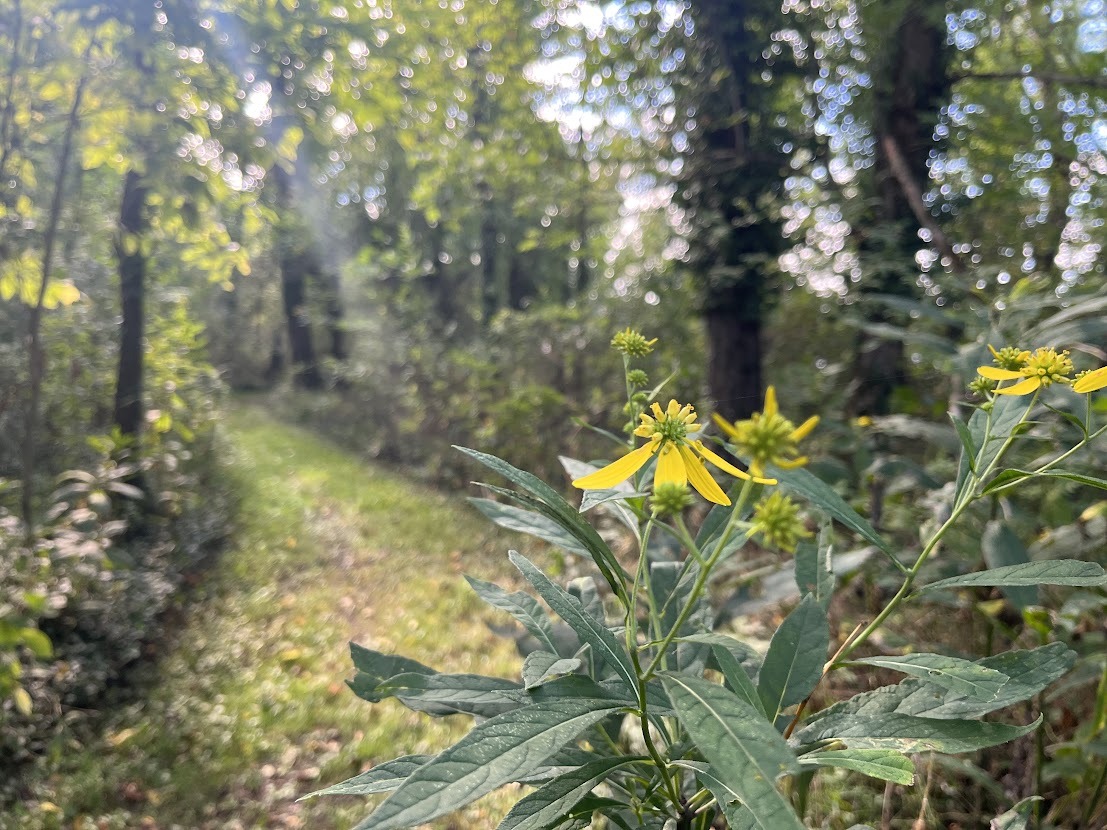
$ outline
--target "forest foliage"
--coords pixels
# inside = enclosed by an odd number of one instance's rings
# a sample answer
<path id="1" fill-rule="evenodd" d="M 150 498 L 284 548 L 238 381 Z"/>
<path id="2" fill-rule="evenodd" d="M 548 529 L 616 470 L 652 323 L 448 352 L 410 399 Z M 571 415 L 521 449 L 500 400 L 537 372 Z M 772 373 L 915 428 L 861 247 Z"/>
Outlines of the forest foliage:
<path id="1" fill-rule="evenodd" d="M 476 446 L 567 489 L 559 457 L 601 458 L 629 415 L 611 335 L 630 326 L 660 338 L 641 394 L 701 402 L 730 422 L 750 417 L 772 384 L 789 407 L 822 415 L 810 471 L 905 551 L 943 507 L 974 402 L 968 387 L 993 346 L 1068 348 L 1079 371 L 1107 362 L 1103 243 L 1107 165 L 1107 12 L 1099 0 L 695 0 L 688 4 L 518 0 L 366 2 L 171 0 L 11 0 L 0 8 L 0 744 L 14 768 L 39 755 L 70 712 L 89 707 L 160 632 L 165 610 L 230 530 L 234 504 L 217 427 L 227 390 L 259 392 L 272 408 L 353 450 L 454 488 L 474 474 L 452 445 Z M 1096 558 L 1104 501 L 1090 478 L 1037 478 L 993 491 L 982 535 L 951 529 L 949 572 L 1035 559 Z M 1087 694 L 1104 667 L 1099 590 L 1062 595 L 1049 613 L 1014 586 L 957 607 L 986 628 L 984 651 L 1067 642 L 1080 653 L 1071 689 Z M 987 755 L 982 763 L 1013 798 L 1043 792 L 1062 827 L 1082 799 L 1099 809 L 1104 683 L 1093 706 L 1073 706 L 1048 753 L 1040 740 L 1030 762 Z M 1061 451 L 1104 403 L 1092 395 L 1088 414 L 1043 394 L 1044 410 L 1026 419 L 1027 464 Z M 889 588 L 887 577 L 862 568 L 858 601 L 868 609 Z M 1103 450 L 1080 453 L 1074 475 L 1098 477 Z"/>

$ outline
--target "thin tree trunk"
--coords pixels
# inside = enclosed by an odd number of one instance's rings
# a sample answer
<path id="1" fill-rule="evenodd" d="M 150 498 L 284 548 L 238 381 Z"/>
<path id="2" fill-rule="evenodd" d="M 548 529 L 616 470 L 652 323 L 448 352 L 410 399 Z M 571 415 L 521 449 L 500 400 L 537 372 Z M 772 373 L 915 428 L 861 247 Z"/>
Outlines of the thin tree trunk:
<path id="1" fill-rule="evenodd" d="M 72 150 L 74 136 L 78 129 L 79 111 L 88 75 L 82 75 L 77 85 L 67 120 L 62 146 L 59 153 L 54 190 L 51 201 L 44 237 L 41 280 L 35 304 L 30 309 L 27 340 L 29 373 L 29 386 L 27 408 L 25 413 L 22 458 L 21 513 L 27 535 L 32 536 L 34 523 L 33 487 L 36 470 L 36 450 L 37 428 L 40 414 L 42 386 L 45 374 L 45 355 L 41 339 L 41 321 L 53 268 L 54 253 L 64 196 L 64 187 Z M 94 41 L 86 48 L 84 59 L 86 64 Z"/>
<path id="2" fill-rule="evenodd" d="M 759 318 L 749 314 L 749 309 L 719 308 L 705 313 L 709 357 L 708 366 L 708 384 L 716 411 L 729 420 L 743 419 L 759 409 L 762 393 L 761 354 L 761 323 Z"/>
<path id="3" fill-rule="evenodd" d="M 120 347 L 115 400 L 114 420 L 123 435 L 137 438 L 141 433 L 144 416 L 143 396 L 146 256 L 141 242 L 149 224 L 145 211 L 149 190 L 142 174 L 133 169 L 125 175 L 118 229 L 115 245 L 120 281 L 121 310 Z"/>

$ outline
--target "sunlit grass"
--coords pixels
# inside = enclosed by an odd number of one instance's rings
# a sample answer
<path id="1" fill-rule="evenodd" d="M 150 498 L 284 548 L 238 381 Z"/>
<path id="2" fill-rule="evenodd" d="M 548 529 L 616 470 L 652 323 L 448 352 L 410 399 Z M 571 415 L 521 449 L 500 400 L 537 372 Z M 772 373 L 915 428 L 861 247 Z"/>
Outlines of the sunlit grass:
<path id="1" fill-rule="evenodd" d="M 140 698 L 110 711 L 102 734 L 59 744 L 28 799 L 10 816 L 0 818 L 0 828 L 263 827 L 347 828 L 366 815 L 370 805 L 361 799 L 327 798 L 296 804 L 297 797 L 355 774 L 368 765 L 403 754 L 435 752 L 468 731 L 469 719 L 431 720 L 390 701 L 373 706 L 356 698 L 342 683 L 351 673 L 346 643 L 352 639 L 383 651 L 398 651 L 440 669 L 516 677 L 521 661 L 510 642 L 492 635 L 485 623 L 500 620 L 469 591 L 460 574 L 511 580 L 505 549 L 519 540 L 494 530 L 456 494 L 434 493 L 386 470 L 370 466 L 303 431 L 274 422 L 261 409 L 245 406 L 231 412 L 226 425 L 235 450 L 234 473 L 243 488 L 243 506 L 233 543 L 183 609 L 186 617 L 158 661 L 142 674 Z M 508 802 L 495 797 L 437 826 L 488 826 Z"/>

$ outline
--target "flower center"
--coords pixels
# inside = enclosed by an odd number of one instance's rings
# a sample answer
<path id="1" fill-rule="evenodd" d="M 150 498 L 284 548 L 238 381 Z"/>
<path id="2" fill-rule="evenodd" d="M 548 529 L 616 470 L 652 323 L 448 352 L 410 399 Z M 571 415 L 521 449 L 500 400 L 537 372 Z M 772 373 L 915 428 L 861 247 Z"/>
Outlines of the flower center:
<path id="1" fill-rule="evenodd" d="M 1043 386 L 1047 386 L 1053 383 L 1069 383 L 1074 367 L 1068 356 L 1068 351 L 1058 352 L 1051 348 L 1038 348 L 1028 359 L 1025 366 L 1020 369 L 1023 376 L 1039 378 Z"/>
<path id="2" fill-rule="evenodd" d="M 767 416 L 763 414 L 755 414 L 752 419 L 738 425 L 742 428 L 738 443 L 745 453 L 755 460 L 764 462 L 779 458 L 794 450 L 794 443 L 790 438 L 795 429 L 793 423 L 778 413 Z"/>
<path id="3" fill-rule="evenodd" d="M 663 440 L 678 445 L 684 442 L 687 435 L 687 426 L 682 420 L 666 417 L 655 422 L 654 430 L 655 434 L 660 434 Z"/>

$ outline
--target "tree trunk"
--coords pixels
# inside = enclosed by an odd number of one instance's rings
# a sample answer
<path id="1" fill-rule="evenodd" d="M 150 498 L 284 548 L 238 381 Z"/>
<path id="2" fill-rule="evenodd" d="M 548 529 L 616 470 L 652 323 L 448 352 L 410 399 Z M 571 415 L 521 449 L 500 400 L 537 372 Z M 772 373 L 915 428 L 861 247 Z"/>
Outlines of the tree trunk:
<path id="1" fill-rule="evenodd" d="M 307 251 L 308 240 L 302 239 L 302 231 L 295 220 L 292 179 L 279 164 L 271 168 L 276 190 L 276 202 L 282 227 L 281 237 L 278 241 L 278 267 L 281 279 L 282 301 L 287 327 L 290 359 L 294 385 L 306 389 L 320 389 L 323 384 L 313 342 L 306 295 L 306 279 L 313 264 Z"/>
<path id="2" fill-rule="evenodd" d="M 917 298 L 919 231 L 928 222 L 921 196 L 929 179 L 928 158 L 935 145 L 933 131 L 949 92 L 945 25 L 932 4 L 923 0 L 900 0 L 867 7 L 871 16 L 866 32 L 891 32 L 885 41 L 874 41 L 873 133 L 874 139 L 873 197 L 880 210 L 866 224 L 875 231 L 866 234 L 857 248 L 864 273 L 861 294 Z M 863 335 L 858 337 L 847 409 L 852 415 L 881 415 L 890 412 L 894 390 L 906 382 L 906 351 L 902 342 Z M 904 324 L 906 320 L 881 307 L 868 312 L 868 319 L 881 323 Z M 960 264 L 953 254 L 955 268 Z"/>
<path id="3" fill-rule="evenodd" d="M 119 272 L 121 305 L 120 347 L 115 400 L 114 420 L 123 435 L 137 438 L 141 433 L 144 416 L 143 393 L 146 255 L 142 248 L 143 237 L 147 229 L 146 205 L 148 189 L 142 175 L 132 168 L 125 176 L 115 247 Z"/>
<path id="4" fill-rule="evenodd" d="M 761 322 L 757 317 L 749 315 L 744 308 L 718 308 L 705 313 L 705 318 L 709 353 L 708 370 L 708 384 L 716 411 L 729 420 L 743 419 L 759 409 L 762 396 L 761 355 Z"/>

